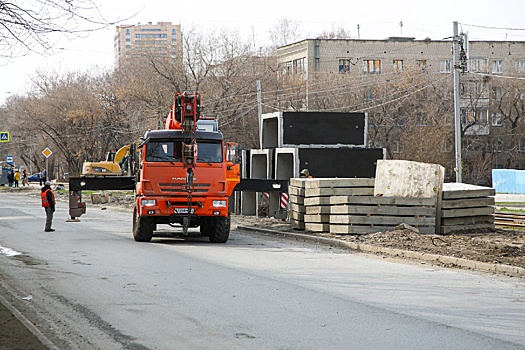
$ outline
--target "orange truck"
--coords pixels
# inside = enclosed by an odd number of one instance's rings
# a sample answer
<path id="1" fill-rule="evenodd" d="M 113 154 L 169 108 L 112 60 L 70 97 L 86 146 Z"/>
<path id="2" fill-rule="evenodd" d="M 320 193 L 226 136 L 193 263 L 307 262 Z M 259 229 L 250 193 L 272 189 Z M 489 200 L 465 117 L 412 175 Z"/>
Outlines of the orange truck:
<path id="1" fill-rule="evenodd" d="M 230 231 L 229 199 L 235 187 L 240 181 L 240 145 L 224 141 L 223 135 L 219 129 L 217 121 L 213 118 L 201 116 L 200 94 L 196 92 L 176 92 L 174 98 L 174 102 L 165 121 L 165 130 L 148 130 L 137 147 L 139 151 L 138 162 L 135 179 L 135 205 L 133 215 L 133 235 L 135 240 L 141 242 L 150 242 L 159 224 L 181 227 L 183 235 L 203 235 L 209 237 L 210 242 L 223 243 L 228 240 Z M 199 232 L 188 229 L 200 227 Z"/>

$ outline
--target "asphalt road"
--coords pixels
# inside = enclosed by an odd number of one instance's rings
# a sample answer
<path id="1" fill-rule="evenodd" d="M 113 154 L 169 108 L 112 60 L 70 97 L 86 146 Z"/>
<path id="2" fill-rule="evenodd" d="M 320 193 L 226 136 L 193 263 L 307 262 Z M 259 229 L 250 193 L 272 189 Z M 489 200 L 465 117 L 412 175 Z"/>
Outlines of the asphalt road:
<path id="1" fill-rule="evenodd" d="M 68 223 L 66 203 L 58 206 L 54 226 L 56 232 L 43 232 L 44 212 L 37 197 L 3 193 L 0 197 L 0 293 L 58 349 L 477 349 L 525 349 L 525 284 L 522 279 L 449 269 L 427 265 L 406 264 L 324 246 L 238 231 L 233 233 L 227 244 L 212 244 L 201 238 L 186 240 L 160 237 L 148 244 L 134 242 L 131 233 L 131 215 L 127 213 L 92 209 L 76 223 Z"/>

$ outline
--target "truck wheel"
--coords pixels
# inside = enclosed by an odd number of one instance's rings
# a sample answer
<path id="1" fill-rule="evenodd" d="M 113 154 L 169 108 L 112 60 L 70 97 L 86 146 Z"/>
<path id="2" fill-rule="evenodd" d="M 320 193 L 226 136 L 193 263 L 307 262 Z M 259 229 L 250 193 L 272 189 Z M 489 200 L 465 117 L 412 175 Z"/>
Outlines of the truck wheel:
<path id="1" fill-rule="evenodd" d="M 227 242 L 229 238 L 230 228 L 230 218 L 229 216 L 227 217 L 220 217 L 216 218 L 216 222 L 215 229 L 210 232 L 209 237 L 210 242 L 215 243 L 223 243 Z"/>
<path id="2" fill-rule="evenodd" d="M 205 236 L 210 236 L 215 230 L 216 224 L 216 220 L 217 219 L 213 218 L 203 217 L 205 218 L 201 218 L 200 227 L 200 233 Z"/>
<path id="3" fill-rule="evenodd" d="M 154 221 L 149 217 L 140 217 L 137 212 L 137 208 L 135 206 L 133 214 L 133 234 L 135 241 L 140 242 L 150 242 L 152 238 L 155 225 Z"/>

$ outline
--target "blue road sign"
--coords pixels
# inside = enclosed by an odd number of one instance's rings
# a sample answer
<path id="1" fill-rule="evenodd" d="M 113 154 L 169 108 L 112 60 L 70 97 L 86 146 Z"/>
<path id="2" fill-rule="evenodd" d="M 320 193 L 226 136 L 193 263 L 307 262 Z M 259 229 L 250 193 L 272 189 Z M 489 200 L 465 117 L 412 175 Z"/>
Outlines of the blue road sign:
<path id="1" fill-rule="evenodd" d="M 7 157 L 6 155 L 6 161 L 7 163 L 12 165 L 14 160 L 13 161 L 13 156 L 8 155 Z"/>
<path id="2" fill-rule="evenodd" d="M 10 142 L 10 133 L 8 132 L 0 132 L 0 142 Z"/>

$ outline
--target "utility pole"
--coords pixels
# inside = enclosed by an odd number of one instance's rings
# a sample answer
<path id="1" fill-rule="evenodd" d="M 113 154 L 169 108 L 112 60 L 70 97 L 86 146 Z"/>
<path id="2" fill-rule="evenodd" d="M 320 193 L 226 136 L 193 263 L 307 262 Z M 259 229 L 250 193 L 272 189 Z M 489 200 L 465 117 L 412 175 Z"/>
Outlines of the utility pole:
<path id="1" fill-rule="evenodd" d="M 261 81 L 257 79 L 256 83 L 257 91 L 257 98 L 258 114 L 259 128 L 260 148 L 261 150 L 263 147 L 262 126 L 262 106 L 261 85 Z"/>
<path id="2" fill-rule="evenodd" d="M 456 163 L 455 170 L 457 183 L 462 183 L 462 170 L 461 147 L 461 126 L 460 103 L 460 69 L 462 69 L 462 64 L 461 64 L 459 51 L 461 38 L 458 34 L 458 22 L 454 20 L 453 25 L 453 63 L 454 85 L 454 105 L 455 127 L 455 159 Z"/>

